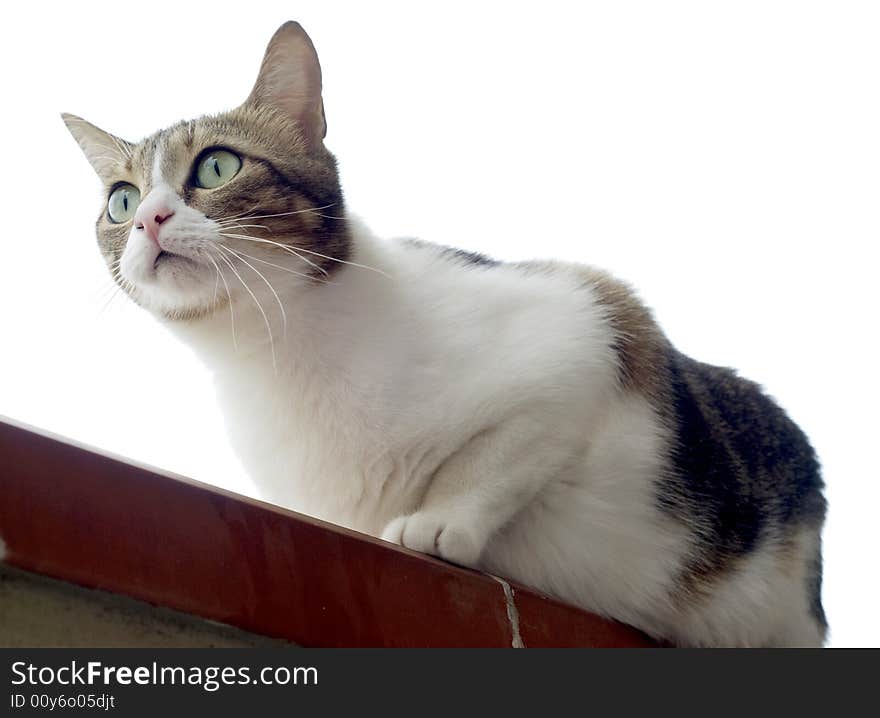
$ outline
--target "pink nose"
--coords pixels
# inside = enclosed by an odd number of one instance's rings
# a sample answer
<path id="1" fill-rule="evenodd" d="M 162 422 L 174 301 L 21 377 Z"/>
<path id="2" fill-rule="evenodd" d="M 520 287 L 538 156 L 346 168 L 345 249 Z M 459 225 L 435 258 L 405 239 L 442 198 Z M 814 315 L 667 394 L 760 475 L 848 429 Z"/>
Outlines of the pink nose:
<path id="1" fill-rule="evenodd" d="M 134 217 L 134 222 L 137 229 L 145 231 L 150 240 L 159 245 L 158 238 L 160 226 L 175 214 L 170 207 L 167 198 L 152 192 L 139 206 Z"/>

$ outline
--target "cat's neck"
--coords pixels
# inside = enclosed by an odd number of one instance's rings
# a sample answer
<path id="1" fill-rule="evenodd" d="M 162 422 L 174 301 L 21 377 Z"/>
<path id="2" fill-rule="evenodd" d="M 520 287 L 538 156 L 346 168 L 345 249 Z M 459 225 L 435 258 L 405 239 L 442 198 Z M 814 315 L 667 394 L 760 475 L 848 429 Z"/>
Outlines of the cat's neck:
<path id="1" fill-rule="evenodd" d="M 268 500 L 359 529 L 382 530 L 357 513 L 359 493 L 367 479 L 363 467 L 382 467 L 386 441 L 395 412 L 388 404 L 398 377 L 403 373 L 405 323 L 399 320 L 408 303 L 401 302 L 394 244 L 380 241 L 358 223 L 353 223 L 350 261 L 364 266 L 342 265 L 324 281 L 304 286 L 267 274 L 285 310 L 286 322 L 282 321 L 280 307 L 266 285 L 252 284 L 272 329 L 273 342 L 269 343 L 267 325 L 253 298 L 238 296 L 232 305 L 200 319 L 168 324 L 170 330 L 194 350 L 211 372 L 231 443 Z M 322 481 L 329 476 L 344 476 L 348 479 L 329 493 Z M 278 461 L 301 478 L 291 482 L 289 474 L 278 470 Z M 232 318 L 235 322 L 235 343 L 232 334 Z"/>
<path id="2" fill-rule="evenodd" d="M 394 252 L 390 245 L 380 240 L 359 220 L 351 217 L 352 250 L 349 263 L 342 264 L 325 279 L 309 284 L 286 281 L 284 275 L 266 273 L 275 292 L 258 279 L 249 283 L 256 298 L 243 291 L 233 294 L 232 302 L 205 316 L 193 320 L 167 322 L 167 327 L 193 350 L 215 375 L 237 376 L 239 381 L 276 383 L 281 378 L 301 384 L 304 391 L 329 383 L 339 386 L 340 382 L 356 380 L 354 367 L 363 368 L 365 356 L 394 341 L 395 327 L 393 317 L 399 310 Z"/>

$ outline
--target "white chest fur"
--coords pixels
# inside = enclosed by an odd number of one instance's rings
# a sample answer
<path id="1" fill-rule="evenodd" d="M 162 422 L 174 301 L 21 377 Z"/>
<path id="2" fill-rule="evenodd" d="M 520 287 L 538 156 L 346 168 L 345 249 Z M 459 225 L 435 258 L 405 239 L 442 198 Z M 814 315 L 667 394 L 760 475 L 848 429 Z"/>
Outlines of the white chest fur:
<path id="1" fill-rule="evenodd" d="M 607 331 L 588 291 L 553 275 L 500 268 L 463 267 L 425 249 L 378 243 L 367 235 L 359 237 L 358 261 L 384 273 L 347 266 L 336 274 L 335 282 L 286 297 L 288 324 L 285 335 L 275 326 L 276 369 L 272 365 L 264 327 L 244 301 L 236 306 L 238 350 L 233 348 L 226 315 L 180 329 L 213 370 L 232 441 L 269 500 L 376 534 L 390 518 L 416 506 L 437 467 L 476 434 L 518 415 L 533 414 L 557 434 L 575 429 L 580 441 L 585 441 L 596 406 L 605 405 L 615 369 Z"/>

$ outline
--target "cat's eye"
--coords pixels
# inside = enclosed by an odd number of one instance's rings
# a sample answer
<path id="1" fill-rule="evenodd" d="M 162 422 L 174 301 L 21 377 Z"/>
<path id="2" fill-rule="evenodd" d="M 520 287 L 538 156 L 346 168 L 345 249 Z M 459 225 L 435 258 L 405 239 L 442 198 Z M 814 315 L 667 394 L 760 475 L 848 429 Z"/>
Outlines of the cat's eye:
<path id="1" fill-rule="evenodd" d="M 242 164 L 241 159 L 231 152 L 224 150 L 213 150 L 203 156 L 199 161 L 195 176 L 197 186 L 207 189 L 213 189 L 225 184 L 237 174 Z"/>
<path id="2" fill-rule="evenodd" d="M 123 223 L 129 221 L 133 217 L 140 202 L 140 193 L 138 189 L 132 185 L 128 184 L 123 184 L 114 189 L 109 198 L 108 203 L 108 213 L 110 220 L 114 223 Z"/>

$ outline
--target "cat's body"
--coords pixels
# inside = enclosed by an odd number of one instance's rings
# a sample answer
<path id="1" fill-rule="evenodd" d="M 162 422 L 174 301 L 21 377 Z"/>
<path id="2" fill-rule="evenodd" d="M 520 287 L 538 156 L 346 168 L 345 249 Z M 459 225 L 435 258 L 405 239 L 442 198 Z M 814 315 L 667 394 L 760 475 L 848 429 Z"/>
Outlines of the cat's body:
<path id="1" fill-rule="evenodd" d="M 630 289 L 594 269 L 562 263 L 498 263 L 480 256 L 413 241 L 382 242 L 343 211 L 332 158 L 324 149 L 319 72 L 299 26 L 286 25 L 273 40 L 254 93 L 246 105 L 224 116 L 182 124 L 121 152 L 115 165 L 103 166 L 97 152 L 120 143 L 69 117 L 69 124 L 111 191 L 123 180 L 146 196 L 130 221 L 99 220 L 99 241 L 115 275 L 135 300 L 167 318 L 169 327 L 196 350 L 213 372 L 233 445 L 268 499 L 303 512 L 522 582 L 680 645 L 822 645 L 825 627 L 819 596 L 821 569 L 819 541 L 824 509 L 817 463 L 806 438 L 758 388 L 725 370 L 698 364 L 674 351 Z M 209 165 L 227 188 L 207 188 L 195 180 L 212 147 L 232 148 L 242 156 L 230 181 L 219 164 Z"/>

